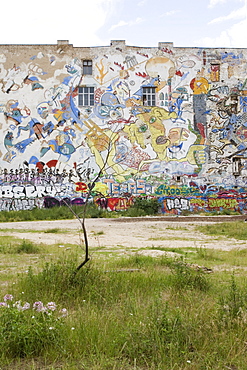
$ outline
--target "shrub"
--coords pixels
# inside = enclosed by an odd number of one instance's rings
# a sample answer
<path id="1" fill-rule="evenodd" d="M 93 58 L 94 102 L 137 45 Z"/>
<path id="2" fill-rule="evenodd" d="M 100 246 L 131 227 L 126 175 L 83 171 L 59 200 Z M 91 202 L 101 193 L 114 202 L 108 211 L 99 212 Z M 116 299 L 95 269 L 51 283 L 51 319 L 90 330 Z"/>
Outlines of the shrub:
<path id="1" fill-rule="evenodd" d="M 34 244 L 30 241 L 24 239 L 19 246 L 16 247 L 16 253 L 20 253 L 33 254 L 38 253 L 40 252 L 40 248 L 36 245 Z"/>
<path id="2" fill-rule="evenodd" d="M 147 215 L 154 215 L 158 213 L 160 206 L 158 201 L 157 198 L 149 198 L 145 196 L 142 196 L 134 198 L 134 204 L 126 211 L 126 215 L 127 215 L 131 217 L 135 217 Z"/>

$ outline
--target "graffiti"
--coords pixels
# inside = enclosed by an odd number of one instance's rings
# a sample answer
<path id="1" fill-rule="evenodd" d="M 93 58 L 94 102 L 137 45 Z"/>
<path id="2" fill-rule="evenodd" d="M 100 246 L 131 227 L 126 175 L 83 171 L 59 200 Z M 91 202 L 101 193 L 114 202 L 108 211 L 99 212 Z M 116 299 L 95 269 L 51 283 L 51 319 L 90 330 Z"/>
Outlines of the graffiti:
<path id="1" fill-rule="evenodd" d="M 44 206 L 44 200 L 42 199 L 0 199 L 0 211 L 12 211 L 27 210 L 31 210 L 34 208 L 43 208 Z"/>
<path id="2" fill-rule="evenodd" d="M 59 203 L 61 199 L 84 199 L 89 190 L 99 199 L 108 199 L 107 209 L 126 209 L 125 194 L 136 196 L 143 194 L 170 199 L 164 202 L 163 210 L 167 212 L 232 209 L 246 213 L 245 201 L 241 194 L 246 193 L 247 173 L 247 81 L 246 76 L 247 50 L 243 49 L 178 48 L 160 43 L 158 48 L 131 47 L 114 41 L 110 47 L 77 48 L 68 54 L 65 47 L 62 53 L 56 53 L 62 48 L 41 44 L 34 56 L 32 50 L 23 46 L 16 55 L 14 46 L 0 47 L 2 55 L 0 87 L 0 198 L 7 202 L 20 200 L 25 208 L 25 200 L 36 200 L 50 198 L 42 206 Z M 100 180 L 92 190 L 90 185 L 99 172 Z M 84 67 L 85 60 L 93 67 L 85 72 Z"/>
<path id="3" fill-rule="evenodd" d="M 126 193 L 134 195 L 146 194 L 150 194 L 153 193 L 153 187 L 144 180 L 139 180 L 135 181 L 131 180 L 127 182 L 123 183 L 118 183 L 111 179 L 104 179 L 103 182 L 107 185 L 108 189 L 108 194 L 111 195 L 120 195 Z"/>
<path id="4" fill-rule="evenodd" d="M 62 199 L 60 199 L 53 197 L 48 196 L 43 199 L 43 204 L 44 208 L 48 208 L 64 206 L 70 205 L 73 206 L 73 205 L 82 206 L 85 204 L 85 200 L 81 198 L 74 198 L 72 199 L 67 197 Z"/>
<path id="5" fill-rule="evenodd" d="M 17 199 L 26 198 L 41 198 L 47 196 L 58 196 L 63 197 L 74 193 L 74 184 L 54 184 L 52 185 L 36 185 L 38 186 L 32 185 L 6 185 L 0 186 L 0 199 L 3 198 Z M 72 185 L 72 190 L 71 188 Z"/>
<path id="6" fill-rule="evenodd" d="M 160 197 L 159 200 L 162 206 L 162 212 L 164 213 L 175 210 L 179 215 L 183 211 L 199 212 L 200 211 L 208 212 L 224 210 L 240 210 L 245 211 L 245 205 L 243 199 L 233 198 L 214 198 L 200 197 L 192 198 L 172 197 L 174 198 L 166 197 Z"/>
<path id="7" fill-rule="evenodd" d="M 181 198 L 176 198 L 172 199 L 168 198 L 167 200 L 166 198 L 166 205 L 168 209 L 168 210 L 177 209 L 181 210 L 181 211 L 190 209 L 189 202 L 189 200 Z"/>
<path id="8" fill-rule="evenodd" d="M 159 185 L 155 191 L 155 194 L 158 195 L 175 195 L 179 196 L 184 195 L 189 195 L 194 193 L 197 192 L 197 188 L 185 186 L 175 186 Z"/>
<path id="9" fill-rule="evenodd" d="M 234 209 L 234 207 L 238 205 L 237 200 L 235 199 L 228 199 L 220 198 L 216 199 L 212 198 L 209 198 L 208 201 L 208 207 L 211 208 L 217 208 L 230 209 Z"/>
<path id="10" fill-rule="evenodd" d="M 95 204 L 97 204 L 100 208 L 105 209 L 111 211 L 119 211 L 128 209 L 132 204 L 133 206 L 133 199 L 131 198 L 126 198 L 120 197 L 122 198 L 115 197 L 113 198 L 98 198 L 95 200 Z"/>

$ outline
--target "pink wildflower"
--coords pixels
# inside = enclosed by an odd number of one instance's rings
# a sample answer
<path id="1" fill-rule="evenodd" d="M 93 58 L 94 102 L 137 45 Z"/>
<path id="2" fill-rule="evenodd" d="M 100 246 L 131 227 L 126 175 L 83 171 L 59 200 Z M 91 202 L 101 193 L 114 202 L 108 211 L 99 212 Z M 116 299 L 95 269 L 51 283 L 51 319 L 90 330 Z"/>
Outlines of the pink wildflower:
<path id="1" fill-rule="evenodd" d="M 47 304 L 47 308 L 52 311 L 55 311 L 57 306 L 56 305 L 54 302 L 48 302 Z"/>
<path id="2" fill-rule="evenodd" d="M 68 314 L 68 312 L 66 308 L 64 308 L 60 310 L 60 312 L 62 315 L 62 317 L 66 317 Z"/>
<path id="3" fill-rule="evenodd" d="M 44 306 L 42 302 L 40 301 L 38 301 L 33 304 L 33 309 L 37 311 L 38 312 L 43 312 L 44 310 Z"/>
<path id="4" fill-rule="evenodd" d="M 13 299 L 13 296 L 10 294 L 6 294 L 3 299 L 4 299 L 5 302 L 9 300 L 10 301 L 14 300 Z"/>

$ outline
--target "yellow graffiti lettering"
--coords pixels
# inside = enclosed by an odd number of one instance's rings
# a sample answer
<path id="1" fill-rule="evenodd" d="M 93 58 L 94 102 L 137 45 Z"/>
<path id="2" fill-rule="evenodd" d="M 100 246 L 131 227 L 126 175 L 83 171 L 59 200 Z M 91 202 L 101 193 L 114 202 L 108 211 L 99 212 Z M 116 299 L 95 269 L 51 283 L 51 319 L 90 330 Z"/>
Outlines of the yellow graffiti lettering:
<path id="1" fill-rule="evenodd" d="M 237 204 L 237 200 L 235 199 L 220 198 L 212 199 L 214 198 L 209 198 L 208 201 L 209 207 L 212 208 L 220 208 L 220 207 L 228 209 L 230 208 L 234 208 Z"/>

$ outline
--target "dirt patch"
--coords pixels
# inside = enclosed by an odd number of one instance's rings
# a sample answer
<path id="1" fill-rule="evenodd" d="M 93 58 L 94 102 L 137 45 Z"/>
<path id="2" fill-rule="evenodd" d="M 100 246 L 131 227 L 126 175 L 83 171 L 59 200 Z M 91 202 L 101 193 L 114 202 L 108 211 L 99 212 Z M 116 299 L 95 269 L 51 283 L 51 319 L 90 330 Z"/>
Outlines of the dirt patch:
<path id="1" fill-rule="evenodd" d="M 247 243 L 244 241 L 238 241 L 234 239 L 211 237 L 196 231 L 195 226 L 200 224 L 231 221 L 245 219 L 246 216 L 204 217 L 199 216 L 197 217 L 155 217 L 133 218 L 111 219 L 87 219 L 86 224 L 90 248 L 94 250 L 105 252 L 110 252 L 117 251 L 123 253 L 130 253 L 141 249 L 150 250 L 151 255 L 163 253 L 158 249 L 167 248 L 209 248 L 225 250 L 230 250 L 236 248 L 247 248 Z M 77 220 L 61 220 L 57 221 L 46 221 L 3 223 L 0 224 L 0 228 L 6 231 L 0 231 L 0 235 L 10 235 L 20 238 L 30 240 L 35 243 L 42 243 L 48 245 L 56 245 L 61 248 L 66 248 L 66 244 L 80 244 L 80 226 Z M 66 233 L 48 233 L 49 229 L 55 228 L 66 231 Z"/>

